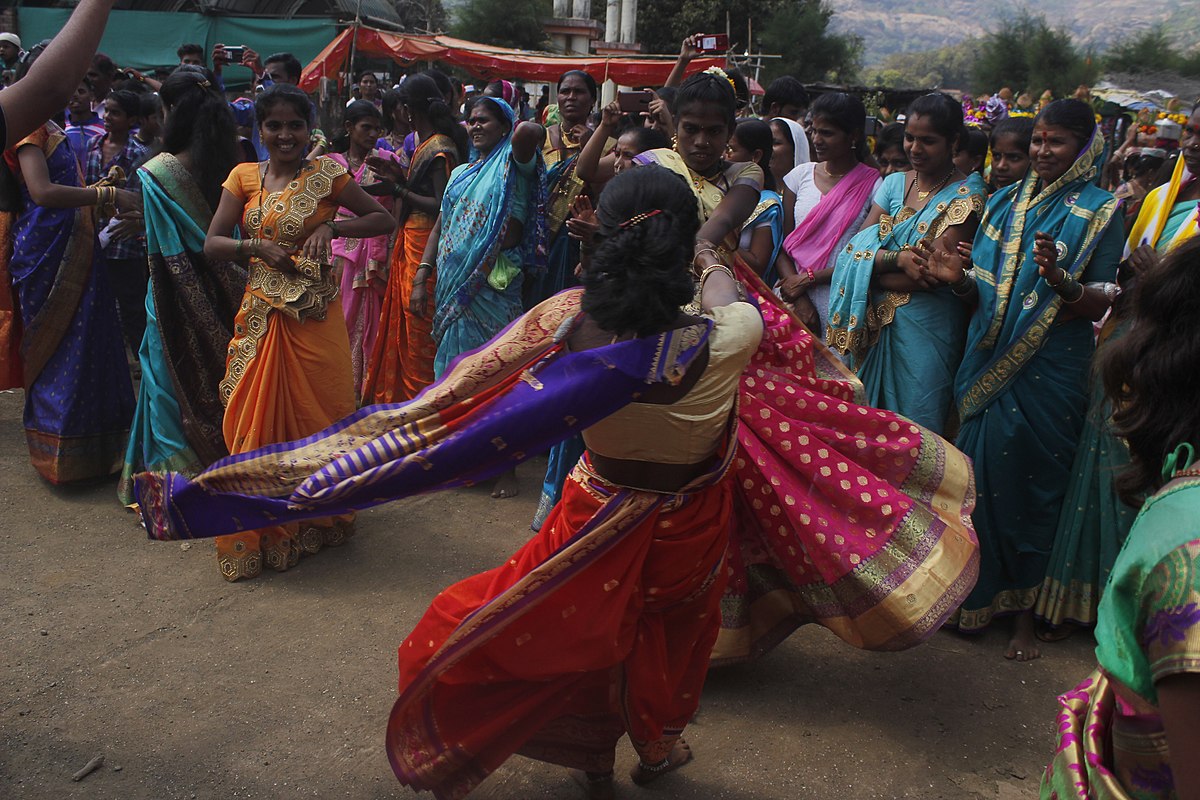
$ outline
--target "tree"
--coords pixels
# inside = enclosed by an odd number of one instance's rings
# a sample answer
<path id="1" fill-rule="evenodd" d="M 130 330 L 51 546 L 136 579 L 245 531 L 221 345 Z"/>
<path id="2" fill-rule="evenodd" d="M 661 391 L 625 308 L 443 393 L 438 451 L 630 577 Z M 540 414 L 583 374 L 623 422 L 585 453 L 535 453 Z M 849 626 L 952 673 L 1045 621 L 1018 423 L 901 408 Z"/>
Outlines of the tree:
<path id="1" fill-rule="evenodd" d="M 487 43 L 491 45 L 523 49 L 543 49 L 547 43 L 542 21 L 552 16 L 551 0 L 467 0 L 458 11 L 458 22 L 453 28 L 454 35 L 468 40 Z"/>
<path id="2" fill-rule="evenodd" d="M 1158 26 L 1121 40 L 1108 51 L 1104 59 L 1104 67 L 1111 72 L 1132 73 L 1178 71 L 1184 60 L 1173 44 L 1163 27 Z"/>
<path id="3" fill-rule="evenodd" d="M 825 0 L 789 0 L 774 11 L 762 25 L 761 44 L 763 51 L 782 55 L 780 59 L 772 59 L 766 65 L 767 76 L 791 75 L 804 82 L 826 80 L 841 83 L 852 81 L 859 70 L 863 48 L 861 39 L 851 34 L 837 34 L 830 29 L 835 9 Z"/>
<path id="4" fill-rule="evenodd" d="M 1037 93 L 1047 88 L 1057 96 L 1069 95 L 1079 84 L 1091 84 L 1099 73 L 1091 53 L 1078 51 L 1066 30 L 1050 28 L 1044 16 L 1024 11 L 1013 18 L 1005 20 L 995 32 L 987 34 L 979 41 L 978 56 L 974 70 L 976 87 L 982 91 L 993 91 L 1003 86 L 1009 86 L 1018 91 L 1024 90 Z"/>
<path id="5" fill-rule="evenodd" d="M 973 75 L 979 44 L 976 39 L 967 39 L 961 43 L 931 51 L 893 54 L 886 57 L 881 64 L 866 76 L 867 83 L 894 88 L 946 88 L 967 89 L 973 87 Z"/>
<path id="6" fill-rule="evenodd" d="M 447 17 L 446 11 L 441 0 L 395 0 L 394 5 L 399 16 L 404 30 L 420 32 L 440 32 L 446 29 Z"/>

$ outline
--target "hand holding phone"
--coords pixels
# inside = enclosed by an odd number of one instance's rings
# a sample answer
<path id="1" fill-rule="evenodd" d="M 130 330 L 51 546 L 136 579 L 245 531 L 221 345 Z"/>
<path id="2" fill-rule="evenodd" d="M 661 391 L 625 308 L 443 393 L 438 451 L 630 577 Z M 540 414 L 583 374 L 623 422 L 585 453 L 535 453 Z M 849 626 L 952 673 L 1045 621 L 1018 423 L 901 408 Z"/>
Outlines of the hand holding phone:
<path id="1" fill-rule="evenodd" d="M 728 36 L 725 34 L 702 34 L 698 36 L 698 49 L 703 53 L 725 53 L 728 49 Z"/>

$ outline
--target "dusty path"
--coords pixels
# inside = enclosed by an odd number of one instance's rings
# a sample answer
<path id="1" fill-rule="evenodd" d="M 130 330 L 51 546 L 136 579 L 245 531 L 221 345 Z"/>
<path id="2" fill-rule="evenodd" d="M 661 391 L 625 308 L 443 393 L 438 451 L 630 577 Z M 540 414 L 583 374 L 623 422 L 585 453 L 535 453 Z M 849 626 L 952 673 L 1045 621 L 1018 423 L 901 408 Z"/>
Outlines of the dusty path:
<path id="1" fill-rule="evenodd" d="M 26 461 L 18 392 L 0 396 L 0 798 L 163 800 L 170 798 L 382 798 L 414 796 L 395 782 L 382 750 L 384 723 L 395 694 L 395 649 L 438 589 L 455 579 L 494 565 L 522 543 L 534 508 L 541 463 L 521 469 L 522 496 L 495 502 L 481 489 L 394 503 L 361 515 L 358 536 L 343 548 L 322 553 L 289 572 L 231 585 L 218 576 L 211 544 L 151 543 L 117 502 L 113 483 L 60 491 L 41 482 Z M 1036 797 L 1039 772 L 1051 753 L 1056 696 L 1091 669 L 1090 644 L 1082 639 L 1052 647 L 1048 657 L 1024 666 L 1001 659 L 1004 638 L 997 632 L 977 642 L 944 633 L 916 650 L 897 654 L 859 653 L 818 628 L 798 633 L 761 662 L 712 674 L 698 721 L 688 730 L 697 761 L 646 791 L 624 782 L 620 797 L 821 800 L 836 798 L 1008 799 Z M 575 789 L 559 769 L 517 757 L 472 796 L 497 800 L 575 797 Z M 72 774 L 99 753 L 107 759 L 99 770 L 75 784 Z M 626 750 L 619 771 L 633 763 Z"/>

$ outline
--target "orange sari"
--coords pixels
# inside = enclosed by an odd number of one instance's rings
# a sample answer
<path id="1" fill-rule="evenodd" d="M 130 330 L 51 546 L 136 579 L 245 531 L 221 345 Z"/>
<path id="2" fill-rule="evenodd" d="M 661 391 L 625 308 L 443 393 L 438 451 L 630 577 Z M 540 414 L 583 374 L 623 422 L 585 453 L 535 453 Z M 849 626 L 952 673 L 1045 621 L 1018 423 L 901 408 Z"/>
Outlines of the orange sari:
<path id="1" fill-rule="evenodd" d="M 438 217 L 409 208 L 400 226 L 391 257 L 391 268 L 381 314 L 380 326 L 365 376 L 362 397 L 362 404 L 397 403 L 412 399 L 433 381 L 436 347 L 432 333 L 432 311 L 426 317 L 418 317 L 409 311 L 415 273 L 423 258 L 427 242 Z M 444 169 L 447 177 L 457 164 L 454 141 L 445 135 L 436 135 L 421 143 L 414 154 L 409 170 L 409 185 L 415 193 L 431 197 L 434 191 L 431 176 L 434 169 Z M 428 296 L 432 301 L 435 291 L 435 278 L 431 275 L 426 282 Z"/>
<path id="2" fill-rule="evenodd" d="M 308 437 L 356 409 L 349 340 L 335 278 L 328 267 L 297 259 L 302 275 L 285 275 L 256 260 L 250 261 L 248 286 L 237 316 L 220 393 L 226 407 L 222 429 L 230 453 L 236 455 L 267 445 Z M 338 196 L 351 179 L 344 168 L 329 159 L 319 158 L 305 164 L 297 178 L 280 192 L 263 194 L 260 164 L 248 163 L 237 166 L 222 186 L 244 202 L 243 232 L 270 240 L 290 251 L 298 249 L 318 225 L 333 217 L 339 207 Z M 339 545 L 352 533 L 352 516 L 307 521 L 216 538 L 219 569 L 227 580 L 256 577 L 264 563 L 280 572 L 296 564 L 302 554 L 314 554 L 326 545 Z"/>

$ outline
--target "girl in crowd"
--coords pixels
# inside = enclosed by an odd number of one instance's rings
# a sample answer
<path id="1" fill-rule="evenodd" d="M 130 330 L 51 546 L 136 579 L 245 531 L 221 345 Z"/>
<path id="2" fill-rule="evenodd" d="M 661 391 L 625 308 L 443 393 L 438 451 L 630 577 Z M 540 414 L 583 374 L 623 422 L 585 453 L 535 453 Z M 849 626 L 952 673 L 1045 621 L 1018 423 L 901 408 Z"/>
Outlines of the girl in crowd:
<path id="1" fill-rule="evenodd" d="M 221 183 L 239 160 L 234 117 L 210 74 L 198 67 L 181 67 L 163 82 L 160 92 L 167 114 L 161 152 L 140 169 L 149 259 L 149 290 L 144 301 L 147 325 L 139 352 L 142 378 L 118 493 L 122 504 L 133 505 L 132 478 L 137 472 L 174 470 L 191 476 L 229 453 L 222 432 L 223 405 L 218 393 L 227 347 L 234 334 L 234 321 L 246 282 L 245 269 L 232 261 L 208 260 L 203 253 L 205 234 L 221 195 Z"/>
<path id="2" fill-rule="evenodd" d="M 810 144 L 804 128 L 792 119 L 781 117 L 776 117 L 770 121 L 773 138 L 772 143 L 773 147 L 770 164 L 770 170 L 777 187 L 784 186 L 784 177 L 801 165 L 810 162 Z"/>
<path id="3" fill-rule="evenodd" d="M 774 149 L 772 126 L 759 119 L 739 119 L 726 151 L 732 161 L 757 163 L 764 175 L 764 187 L 760 195 L 760 201 L 742 226 L 736 255 L 770 287 L 775 283 L 775 259 L 783 240 L 783 212 L 780 195 L 776 191 L 777 184 L 771 171 Z"/>
<path id="4" fill-rule="evenodd" d="M 348 106 L 354 102 L 367 102 L 380 109 L 382 105 L 382 94 L 377 76 L 370 70 L 362 70 L 355 80 L 358 96 L 357 100 L 352 98 L 347 104 Z"/>
<path id="5" fill-rule="evenodd" d="M 381 309 L 388 279 L 389 235 L 366 238 L 342 237 L 332 242 L 333 266 L 340 279 L 341 304 L 349 333 L 355 397 L 361 396 L 365 372 L 371 357 L 379 329 Z M 347 152 L 331 154 L 330 159 L 342 166 L 359 186 L 366 187 L 379 182 L 378 176 L 367 162 L 369 157 L 377 154 L 375 147 L 381 133 L 382 116 L 378 108 L 366 100 L 357 100 L 350 103 L 344 115 L 344 125 L 348 140 Z M 349 209 L 340 208 L 335 219 L 338 225 L 354 217 Z M 379 201 L 390 214 L 392 199 L 388 197 Z"/>
<path id="6" fill-rule="evenodd" d="M 16 291 L 22 329 L 20 353 L 25 400 L 23 418 L 32 466 L 49 482 L 59 484 L 105 477 L 119 469 L 134 407 L 134 398 L 116 306 L 96 234 L 96 215 L 140 209 L 140 197 L 115 186 L 82 187 L 80 166 L 62 129 L 50 121 L 3 154 L 7 166 L 16 177 L 21 196 L 3 237 L 12 243 L 7 272 Z M 22 65 L 23 76 L 31 64 Z"/>
<path id="7" fill-rule="evenodd" d="M 391 256 L 391 265 L 377 338 L 362 393 L 363 404 L 400 402 L 412 398 L 433 381 L 436 346 L 432 334 L 432 320 L 423 307 L 414 309 L 411 298 L 451 172 L 467 158 L 467 132 L 458 124 L 436 83 L 428 74 L 410 75 L 400 90 L 399 112 L 406 126 L 412 128 L 419 142 L 406 171 L 393 161 L 377 158 L 367 162 L 396 183 L 394 192 L 399 200 L 399 229 Z M 435 276 L 427 269 L 422 282 L 427 296 L 435 291 Z"/>
<path id="8" fill-rule="evenodd" d="M 908 172 L 911 168 L 905 146 L 904 123 L 897 122 L 886 125 L 877 136 L 874 151 L 875 158 L 879 165 L 881 177 L 886 178 L 895 172 Z"/>
<path id="9" fill-rule="evenodd" d="M 945 432 L 952 412 L 955 373 L 962 358 L 969 310 L 948 288 L 931 281 L 921 270 L 926 255 L 933 249 L 955 250 L 959 242 L 971 241 L 986 199 L 986 187 L 978 173 L 963 174 L 952 161 L 965 136 L 960 105 L 946 94 L 932 93 L 917 99 L 909 106 L 903 143 L 912 171 L 889 175 L 880 186 L 864 229 L 840 251 L 832 280 L 827 340 L 861 377 L 869 405 L 893 410 L 936 432 Z"/>
<path id="10" fill-rule="evenodd" d="M 1039 657 L 1032 611 L 1046 571 L 1074 455 L 1083 428 L 1088 368 L 1094 352 L 1093 325 L 1111 306 L 1111 294 L 1103 286 L 1115 279 L 1124 237 L 1116 199 L 1093 183 L 1105 145 L 1090 107 L 1077 100 L 1051 102 L 1035 119 L 1032 172 L 991 199 L 972 250 L 973 277 L 964 273 L 965 262 L 955 254 L 934 253 L 931 272 L 966 307 L 974 306 L 965 356 L 954 383 L 961 428 L 956 444 L 973 459 L 979 499 L 973 518 L 981 544 L 980 580 L 958 615 L 956 626 L 965 633 L 985 629 L 997 615 L 1017 615 L 1005 657 L 1022 661 Z"/>
<path id="11" fill-rule="evenodd" d="M 575 283 L 574 271 L 579 261 L 579 242 L 568 234 L 566 223 L 576 198 L 589 192 L 588 184 L 577 174 L 579 155 L 592 134 L 587 122 L 598 97 L 597 83 L 589 74 L 572 69 L 561 76 L 557 88 L 559 121 L 547 127 L 542 152 L 546 167 L 547 195 L 547 235 L 549 243 L 549 254 L 545 273 L 526 275 L 524 294 L 526 307 L 531 307 L 547 297 Z"/>
<path id="12" fill-rule="evenodd" d="M 1030 164 L 1030 149 L 1034 121 L 1030 118 L 1016 117 L 1007 117 L 998 123 L 992 132 L 990 142 L 992 159 L 990 177 L 990 185 L 992 192 L 1005 188 L 1021 181 L 1029 170 Z"/>
<path id="13" fill-rule="evenodd" d="M 445 192 L 440 213 L 414 277 L 410 306 L 415 315 L 432 317 L 435 350 L 434 377 L 443 375 L 457 357 L 483 345 L 522 313 L 522 286 L 526 272 L 537 274 L 544 266 L 546 243 L 545 173 L 539 148 L 545 131 L 535 123 L 516 123 L 515 111 L 506 101 L 484 96 L 473 105 L 468 121 L 468 132 L 479 159 L 454 169 Z M 512 497 L 518 490 L 514 473 L 502 475 L 493 491 L 495 497 Z M 425 281 L 432 276 L 437 280 L 432 307 Z"/>
<path id="14" fill-rule="evenodd" d="M 344 236 L 363 238 L 390 234 L 394 219 L 351 178 L 343 167 L 325 156 L 310 160 L 304 155 L 310 134 L 312 106 L 306 94 L 292 86 L 281 83 L 260 94 L 255 107 L 262 141 L 270 156 L 266 162 L 237 165 L 228 176 L 205 242 L 204 252 L 211 260 L 249 262 L 249 278 L 228 351 L 227 369 L 218 389 L 226 408 L 222 427 L 229 452 L 235 455 L 261 446 L 314 434 L 356 407 L 349 342 L 335 277 L 330 267 L 332 240 Z M 314 554 L 324 545 L 341 544 L 352 531 L 350 519 L 323 519 L 296 526 L 277 526 L 217 539 L 218 566 L 226 580 L 257 577 L 264 563 L 280 572 L 296 564 L 301 554 Z M 357 216 L 339 223 L 333 219 L 340 205 Z M 231 238 L 236 225 L 248 239 Z"/>
<path id="15" fill-rule="evenodd" d="M 818 161 L 798 165 L 785 176 L 783 193 L 784 227 L 788 233 L 776 262 L 779 278 L 777 292 L 815 335 L 822 338 L 829 311 L 829 287 L 838 255 L 852 236 L 860 229 L 870 210 L 873 196 L 880 182 L 878 171 L 863 163 L 868 154 L 865 136 L 866 111 L 859 98 L 843 93 L 826 93 L 817 98 L 811 109 L 813 117 L 813 147 Z"/>
<path id="16" fill-rule="evenodd" d="M 400 90 L 394 89 L 386 92 L 383 96 L 381 111 L 385 134 L 379 138 L 375 145 L 378 150 L 395 153 L 400 164 L 406 167 L 411 154 L 404 149 L 405 139 L 412 131 L 402 107 Z"/>
<path id="17" fill-rule="evenodd" d="M 1139 276 L 1133 298 L 1131 331 L 1108 349 L 1101 364 L 1105 388 L 1114 405 L 1115 430 L 1129 442 L 1132 463 L 1116 480 L 1116 487 L 1133 507 L 1143 505 L 1114 564 L 1097 620 L 1097 670 L 1060 700 L 1058 747 L 1040 785 L 1043 800 L 1075 798 L 1093 800 L 1189 800 L 1200 796 L 1200 741 L 1196 721 L 1200 716 L 1200 545 L 1200 472 L 1194 455 L 1200 443 L 1200 405 L 1197 401 L 1194 364 L 1200 363 L 1200 237 L 1192 236 Z"/>
<path id="18" fill-rule="evenodd" d="M 1114 562 L 1131 525 L 1136 510 L 1121 500 L 1113 488 L 1113 478 L 1129 464 L 1129 449 L 1112 427 L 1112 407 L 1103 393 L 1102 379 L 1094 368 L 1090 371 L 1091 391 L 1086 420 L 1066 492 L 1046 576 L 1038 596 L 1035 615 L 1049 627 L 1038 635 L 1049 642 L 1066 637 L 1079 625 L 1092 626 L 1096 621 L 1097 606 Z M 1200 182 L 1190 177 L 1200 174 L 1200 110 L 1193 110 L 1181 136 L 1182 151 L 1169 182 L 1149 193 L 1127 238 L 1120 280 L 1124 291 L 1132 287 L 1169 252 L 1199 234 Z M 1102 328 L 1096 361 L 1102 361 L 1106 351 L 1117 346 L 1130 329 L 1124 292 Z"/>
<path id="19" fill-rule="evenodd" d="M 976 127 L 967 127 L 963 145 L 954 156 L 954 165 L 964 174 L 977 173 L 984 176 L 989 148 L 989 138 L 985 132 Z"/>

